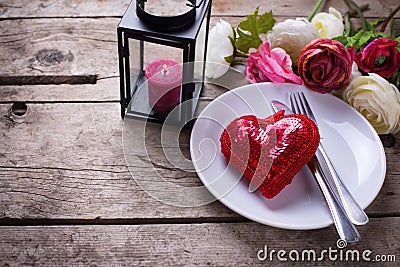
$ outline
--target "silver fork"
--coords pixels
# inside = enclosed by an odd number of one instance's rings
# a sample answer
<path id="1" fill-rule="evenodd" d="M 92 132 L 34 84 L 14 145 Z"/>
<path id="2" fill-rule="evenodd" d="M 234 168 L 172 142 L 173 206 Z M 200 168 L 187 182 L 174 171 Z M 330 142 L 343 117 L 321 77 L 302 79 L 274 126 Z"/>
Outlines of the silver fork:
<path id="1" fill-rule="evenodd" d="M 337 173 L 324 148 L 321 142 L 316 153 L 316 156 L 320 162 L 324 162 L 329 171 L 326 176 L 331 178 L 334 182 L 338 196 L 343 206 L 345 211 L 349 218 L 354 224 L 358 225 L 362 225 L 366 224 L 369 220 L 367 215 L 355 200 L 344 183 L 343 181 Z M 296 93 L 290 93 L 290 103 L 292 108 L 295 113 L 305 114 L 317 124 L 315 117 L 306 98 L 305 97 L 303 92 Z"/>

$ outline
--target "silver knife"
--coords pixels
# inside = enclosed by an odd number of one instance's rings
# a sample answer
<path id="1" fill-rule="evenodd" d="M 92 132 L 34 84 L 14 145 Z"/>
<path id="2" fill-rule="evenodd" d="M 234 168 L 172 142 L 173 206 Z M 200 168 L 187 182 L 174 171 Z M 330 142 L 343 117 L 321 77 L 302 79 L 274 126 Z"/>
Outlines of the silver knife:
<path id="1" fill-rule="evenodd" d="M 322 170 L 321 165 L 316 156 L 315 156 L 306 164 L 314 176 L 317 181 L 320 188 L 324 196 L 331 213 L 335 227 L 341 239 L 342 239 L 349 243 L 355 243 L 361 238 L 357 230 L 347 215 L 344 208 L 339 201 L 334 193 L 332 188 Z M 286 115 L 290 114 L 294 114 L 291 109 L 284 104 L 278 101 L 272 100 L 272 106 L 275 112 L 282 110 L 284 110 Z"/>

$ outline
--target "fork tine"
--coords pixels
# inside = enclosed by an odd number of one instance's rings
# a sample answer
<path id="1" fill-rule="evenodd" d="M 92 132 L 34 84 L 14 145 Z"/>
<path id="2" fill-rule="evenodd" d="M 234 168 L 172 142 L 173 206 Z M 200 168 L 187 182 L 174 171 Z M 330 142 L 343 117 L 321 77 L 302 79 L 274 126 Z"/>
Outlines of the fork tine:
<path id="1" fill-rule="evenodd" d="M 308 101 L 303 92 L 302 91 L 300 95 L 301 101 L 305 109 L 307 116 L 312 119 L 316 124 L 316 119 L 310 106 Z"/>
<path id="2" fill-rule="evenodd" d="M 315 117 L 305 96 L 303 92 L 297 92 L 293 93 L 290 93 L 289 97 L 290 99 L 290 104 L 293 111 L 298 114 L 304 114 L 306 115 L 315 122 L 316 122 Z"/>
<path id="3" fill-rule="evenodd" d="M 291 93 L 289 94 L 291 109 L 292 109 L 294 113 L 299 114 L 300 112 L 298 104 L 295 98 L 295 93 Z"/>
<path id="4" fill-rule="evenodd" d="M 305 114 L 305 109 L 299 97 L 299 93 L 295 92 L 290 95 L 292 108 L 293 108 L 294 112 L 298 114 Z"/>
<path id="5" fill-rule="evenodd" d="M 299 106 L 299 107 L 301 114 L 303 114 L 307 115 L 307 111 L 301 98 L 300 92 L 299 91 L 296 95 L 296 100 Z"/>

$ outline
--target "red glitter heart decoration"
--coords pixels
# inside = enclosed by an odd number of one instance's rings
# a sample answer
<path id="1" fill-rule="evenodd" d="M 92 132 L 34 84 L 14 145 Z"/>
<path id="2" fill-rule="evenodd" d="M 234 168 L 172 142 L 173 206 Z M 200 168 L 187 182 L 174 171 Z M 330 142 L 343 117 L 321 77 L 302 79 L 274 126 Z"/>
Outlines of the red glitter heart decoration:
<path id="1" fill-rule="evenodd" d="M 242 116 L 233 120 L 222 133 L 220 138 L 221 146 L 221 151 L 224 155 L 227 161 L 240 171 L 251 183 L 259 189 L 266 198 L 272 198 L 278 194 L 284 187 L 291 183 L 296 174 L 314 155 L 316 151 L 320 140 L 320 136 L 316 124 L 306 116 L 301 114 L 284 115 L 284 110 L 279 112 L 264 119 L 259 119 L 253 115 Z"/>

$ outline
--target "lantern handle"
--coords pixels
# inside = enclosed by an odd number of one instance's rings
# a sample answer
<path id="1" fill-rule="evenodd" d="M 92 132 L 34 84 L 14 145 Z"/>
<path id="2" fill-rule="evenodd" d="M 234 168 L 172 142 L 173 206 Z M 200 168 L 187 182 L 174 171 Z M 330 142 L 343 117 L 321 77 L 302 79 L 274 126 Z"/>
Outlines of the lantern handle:
<path id="1" fill-rule="evenodd" d="M 198 8 L 203 4 L 204 0 L 201 0 L 199 4 L 189 3 L 186 4 L 187 6 L 195 8 Z M 197 1 L 192 1 L 195 2 Z"/>

